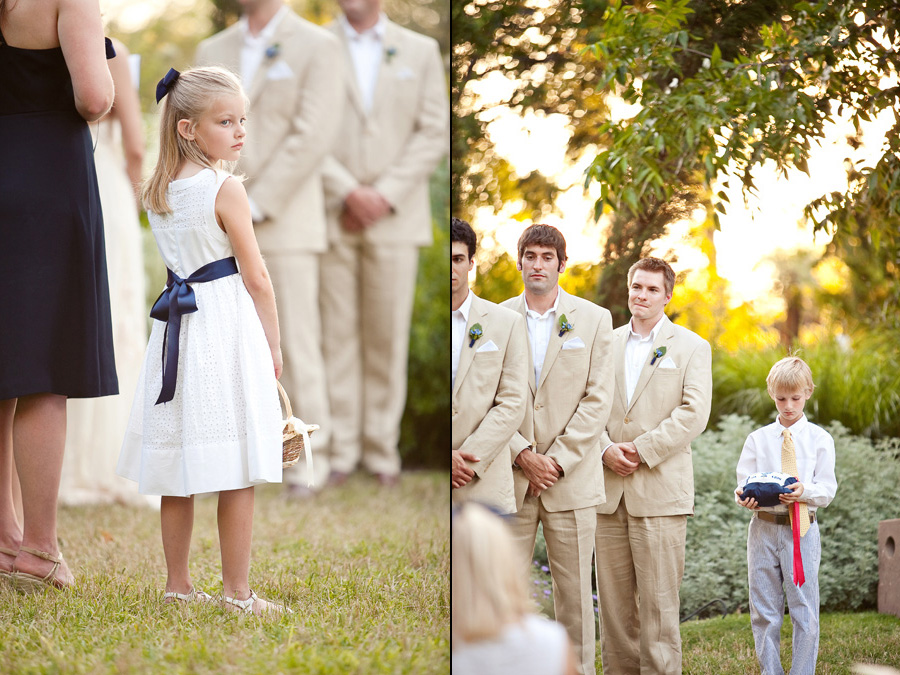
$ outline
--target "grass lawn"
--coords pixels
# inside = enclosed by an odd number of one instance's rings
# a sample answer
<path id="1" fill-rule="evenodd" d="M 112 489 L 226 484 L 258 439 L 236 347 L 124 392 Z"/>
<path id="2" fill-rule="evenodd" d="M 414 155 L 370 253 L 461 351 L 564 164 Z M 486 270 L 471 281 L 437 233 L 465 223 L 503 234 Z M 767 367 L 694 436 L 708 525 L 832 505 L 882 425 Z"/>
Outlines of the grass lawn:
<path id="1" fill-rule="evenodd" d="M 873 663 L 900 668 L 900 618 L 873 613 L 823 614 L 820 621 L 820 644 L 816 674 L 821 675 L 850 675 L 853 663 Z M 760 671 L 755 655 L 749 614 L 685 622 L 681 627 L 683 654 L 683 672 L 687 675 L 758 675 Z M 782 627 L 781 654 L 785 673 L 789 672 L 791 655 L 791 620 L 786 616 Z"/>
<path id="2" fill-rule="evenodd" d="M 177 606 L 161 604 L 165 573 L 157 511 L 123 506 L 61 507 L 59 528 L 64 553 L 78 580 L 77 590 L 25 597 L 0 582 L 0 673 L 220 673 L 427 674 L 449 672 L 449 509 L 447 473 L 406 473 L 398 490 L 384 490 L 362 475 L 307 502 L 285 502 L 279 485 L 258 489 L 250 582 L 259 595 L 291 606 L 295 615 L 266 621 L 225 612 L 217 606 Z M 215 518 L 216 498 L 198 498 L 192 548 L 192 574 L 197 588 L 221 596 L 220 562 Z"/>

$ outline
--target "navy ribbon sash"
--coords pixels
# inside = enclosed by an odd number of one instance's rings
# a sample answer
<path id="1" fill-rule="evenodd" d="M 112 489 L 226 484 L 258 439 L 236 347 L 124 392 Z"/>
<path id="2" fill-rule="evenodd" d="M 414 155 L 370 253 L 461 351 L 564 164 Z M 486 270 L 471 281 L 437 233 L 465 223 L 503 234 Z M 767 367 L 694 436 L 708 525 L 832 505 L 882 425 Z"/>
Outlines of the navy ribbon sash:
<path id="1" fill-rule="evenodd" d="M 189 284 L 211 281 L 238 273 L 237 263 L 234 257 L 212 261 L 198 269 L 184 280 L 168 269 L 167 286 L 155 302 L 149 315 L 154 319 L 166 322 L 162 354 L 162 369 L 163 375 L 161 392 L 156 404 L 171 401 L 174 396 L 177 380 L 180 328 L 182 315 L 198 311 L 195 293 Z"/>

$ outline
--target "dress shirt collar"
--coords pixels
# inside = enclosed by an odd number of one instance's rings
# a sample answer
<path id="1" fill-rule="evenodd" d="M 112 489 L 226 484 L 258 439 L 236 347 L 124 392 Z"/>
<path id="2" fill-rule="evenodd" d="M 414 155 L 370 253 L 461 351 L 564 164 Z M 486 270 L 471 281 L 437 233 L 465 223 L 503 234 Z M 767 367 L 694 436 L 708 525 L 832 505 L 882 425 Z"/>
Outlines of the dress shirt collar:
<path id="1" fill-rule="evenodd" d="M 283 5 L 256 36 L 250 32 L 248 19 L 244 15 L 239 19 L 239 23 L 242 29 L 245 41 L 264 42 L 271 40 L 282 19 L 289 11 L 287 6 Z"/>
<path id="2" fill-rule="evenodd" d="M 540 319 L 545 317 L 552 313 L 557 313 L 561 294 L 561 289 L 557 288 L 557 295 L 553 305 L 548 311 L 543 314 L 541 314 L 536 311 L 529 308 L 526 296 L 523 296 L 527 315 L 535 319 Z"/>
<path id="3" fill-rule="evenodd" d="M 790 430 L 792 437 L 804 431 L 808 427 L 809 423 L 807 418 L 804 413 L 800 418 L 789 427 L 784 427 L 781 423 L 780 416 L 776 416 L 775 422 L 772 426 L 772 432 L 774 437 L 782 438 L 783 434 L 783 430 L 787 428 Z"/>
<path id="4" fill-rule="evenodd" d="M 469 290 L 467 294 L 466 298 L 460 306 L 455 312 L 459 312 L 467 325 L 468 323 L 469 314 L 471 309 L 473 293 Z"/>
<path id="5" fill-rule="evenodd" d="M 383 41 L 387 23 L 386 15 L 382 12 L 379 17 L 376 23 L 373 27 L 362 32 L 358 32 L 349 22 L 344 14 L 339 17 L 339 21 L 343 29 L 348 40 L 351 41 L 357 40 L 366 35 L 371 34 L 379 41 Z"/>
<path id="6" fill-rule="evenodd" d="M 666 316 L 662 316 L 651 330 L 648 338 L 645 338 L 638 333 L 634 331 L 633 324 L 633 317 L 628 323 L 630 333 L 629 337 L 639 341 L 649 339 L 652 344 L 656 339 Z"/>

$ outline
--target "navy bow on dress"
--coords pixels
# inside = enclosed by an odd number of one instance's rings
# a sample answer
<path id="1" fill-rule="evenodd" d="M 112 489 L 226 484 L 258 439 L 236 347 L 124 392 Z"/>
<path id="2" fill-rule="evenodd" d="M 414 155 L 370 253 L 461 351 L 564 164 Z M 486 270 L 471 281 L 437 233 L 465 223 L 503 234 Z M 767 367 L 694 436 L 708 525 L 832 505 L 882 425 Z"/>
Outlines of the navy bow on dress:
<path id="1" fill-rule="evenodd" d="M 158 82 L 156 89 L 156 102 L 159 103 L 164 96 L 168 93 L 170 89 L 178 79 L 181 73 L 173 68 L 170 68 L 166 75 Z"/>
<path id="2" fill-rule="evenodd" d="M 163 375 L 161 392 L 155 404 L 170 402 L 174 396 L 177 380 L 181 315 L 198 311 L 195 293 L 189 284 L 211 281 L 238 273 L 235 257 L 231 257 L 214 261 L 199 268 L 185 280 L 168 269 L 167 285 L 154 304 L 150 313 L 151 318 L 166 322 L 162 354 L 162 369 Z"/>

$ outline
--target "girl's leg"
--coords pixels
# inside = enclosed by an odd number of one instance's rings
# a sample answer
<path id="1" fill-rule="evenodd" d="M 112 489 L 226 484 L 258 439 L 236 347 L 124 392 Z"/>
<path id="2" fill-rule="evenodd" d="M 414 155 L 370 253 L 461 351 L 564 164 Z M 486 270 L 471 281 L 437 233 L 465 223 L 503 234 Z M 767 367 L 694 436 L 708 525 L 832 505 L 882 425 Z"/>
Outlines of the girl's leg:
<path id="1" fill-rule="evenodd" d="M 223 585 L 224 596 L 242 600 L 250 598 L 249 575 L 249 568 L 252 533 L 254 501 L 254 489 L 250 487 L 237 490 L 223 491 L 219 493 L 217 514 L 222 563 Z"/>
<path id="2" fill-rule="evenodd" d="M 15 473 L 13 455 L 12 429 L 16 405 L 16 399 L 0 400 L 0 548 L 12 551 L 18 551 L 21 542 L 22 534 L 15 507 L 14 495 L 18 488 L 18 479 Z M 10 572 L 15 558 L 15 553 L 11 555 L 0 551 L 0 572 Z"/>
<path id="3" fill-rule="evenodd" d="M 183 497 L 161 496 L 160 514 L 162 538 L 167 570 L 166 592 L 189 593 L 192 587 L 189 569 L 189 556 L 194 516 L 194 497 Z"/>
<path id="4" fill-rule="evenodd" d="M 66 396 L 44 393 L 20 397 L 16 402 L 13 426 L 13 450 L 21 488 L 24 516 L 24 527 L 21 545 L 57 556 L 59 552 L 57 540 L 57 503 L 66 433 Z M 54 563 L 20 550 L 15 564 L 16 570 L 43 577 L 52 569 Z M 70 584 L 75 581 L 64 561 L 55 575 L 62 584 Z"/>

